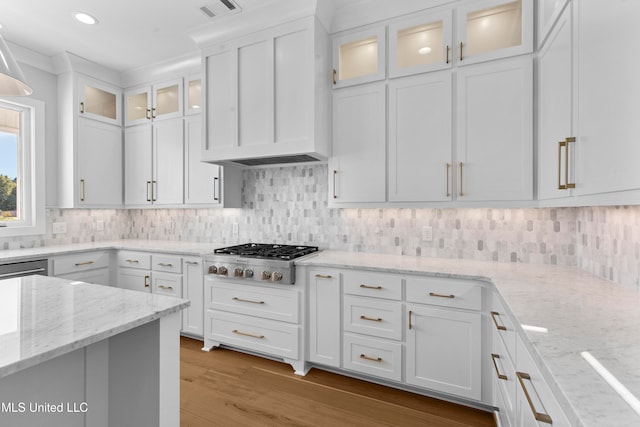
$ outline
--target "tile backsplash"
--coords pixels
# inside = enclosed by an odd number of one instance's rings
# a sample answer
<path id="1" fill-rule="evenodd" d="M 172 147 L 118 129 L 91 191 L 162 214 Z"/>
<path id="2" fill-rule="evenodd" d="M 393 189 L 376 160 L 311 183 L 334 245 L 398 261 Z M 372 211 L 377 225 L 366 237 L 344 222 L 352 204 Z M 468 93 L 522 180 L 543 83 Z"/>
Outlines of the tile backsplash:
<path id="1" fill-rule="evenodd" d="M 577 266 L 605 278 L 636 289 L 640 286 L 640 207 L 505 209 L 402 208 L 342 209 L 328 207 L 328 181 L 326 165 L 299 165 L 287 167 L 245 170 L 242 175 L 242 209 L 105 209 L 47 210 L 47 233 L 41 236 L 0 239 L 0 249 L 9 249 L 81 242 L 131 238 L 209 242 L 218 246 L 250 241 L 314 245 L 326 249 L 527 263 Z M 53 222 L 67 222 L 67 234 L 54 235 L 51 231 Z M 431 227 L 432 241 L 422 240 L 422 227 Z M 233 223 L 238 223 L 238 235 L 233 232 Z M 104 231 L 97 231 L 99 222 L 104 223 Z"/>

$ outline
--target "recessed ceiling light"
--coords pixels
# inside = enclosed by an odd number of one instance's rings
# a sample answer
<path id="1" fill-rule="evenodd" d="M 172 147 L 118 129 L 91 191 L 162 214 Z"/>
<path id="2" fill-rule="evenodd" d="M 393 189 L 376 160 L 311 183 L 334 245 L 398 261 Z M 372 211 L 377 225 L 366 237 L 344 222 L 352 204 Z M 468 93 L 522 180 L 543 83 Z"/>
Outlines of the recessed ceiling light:
<path id="1" fill-rule="evenodd" d="M 96 18 L 89 14 L 84 12 L 77 12 L 73 14 L 73 15 L 75 19 L 82 23 L 90 25 L 98 24 L 98 20 Z"/>

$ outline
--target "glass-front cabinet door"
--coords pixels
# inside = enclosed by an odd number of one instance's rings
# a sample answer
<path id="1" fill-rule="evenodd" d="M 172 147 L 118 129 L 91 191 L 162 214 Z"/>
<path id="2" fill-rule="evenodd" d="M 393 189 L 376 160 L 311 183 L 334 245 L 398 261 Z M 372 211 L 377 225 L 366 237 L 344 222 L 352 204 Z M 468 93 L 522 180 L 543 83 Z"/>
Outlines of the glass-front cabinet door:
<path id="1" fill-rule="evenodd" d="M 450 68 L 452 63 L 452 26 L 451 10 L 437 14 L 432 14 L 416 17 L 389 25 L 389 77 L 397 77 L 442 69 Z"/>
<path id="2" fill-rule="evenodd" d="M 127 126 L 145 123 L 149 122 L 151 119 L 151 91 L 149 86 L 145 86 L 136 88 L 125 91 L 125 125 Z"/>
<path id="3" fill-rule="evenodd" d="M 201 77 L 198 73 L 198 75 L 188 76 L 185 80 L 185 114 L 189 115 L 192 114 L 197 114 L 201 112 L 202 104 L 202 82 Z"/>
<path id="4" fill-rule="evenodd" d="M 89 118 L 112 124 L 121 125 L 121 90 L 113 86 L 91 79 L 80 76 L 78 76 L 77 83 L 78 107 L 78 112 L 80 116 Z"/>
<path id="5" fill-rule="evenodd" d="M 533 46 L 533 0 L 518 0 L 514 1 L 496 0 L 486 0 L 471 3 L 463 7 L 458 8 L 457 17 L 457 35 L 456 58 L 459 65 L 469 64 L 532 52 Z"/>
<path id="6" fill-rule="evenodd" d="M 333 40 L 333 87 L 337 88 L 385 79 L 385 50 L 385 27 L 373 29 L 341 36 Z"/>
<path id="7" fill-rule="evenodd" d="M 166 119 L 178 117 L 181 117 L 183 113 L 183 83 L 181 79 L 171 81 L 153 85 L 153 95 L 154 99 L 151 114 L 153 120 Z"/>

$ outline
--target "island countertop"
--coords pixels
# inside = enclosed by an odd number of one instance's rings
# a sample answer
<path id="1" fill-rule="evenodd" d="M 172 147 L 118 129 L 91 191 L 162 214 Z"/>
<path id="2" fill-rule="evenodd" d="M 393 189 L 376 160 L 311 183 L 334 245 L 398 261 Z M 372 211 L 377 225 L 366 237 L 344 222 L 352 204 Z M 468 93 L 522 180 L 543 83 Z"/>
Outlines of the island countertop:
<path id="1" fill-rule="evenodd" d="M 62 355 L 153 321 L 186 308 L 190 304 L 188 300 L 92 284 L 36 275 L 12 279 L 0 280 L 0 372 L 1 378 Z"/>
<path id="2" fill-rule="evenodd" d="M 572 425 L 579 426 L 640 426 L 640 416 L 586 360 L 583 354 L 587 352 L 596 359 L 630 392 L 632 400 L 640 396 L 640 294 L 573 267 L 443 259 L 422 257 L 331 251 L 323 251 L 296 263 L 300 265 L 330 267 L 344 269 L 361 269 L 400 274 L 422 274 L 439 277 L 450 277 L 480 280 L 492 284 L 518 323 L 517 331 L 522 337 Z M 538 327 L 523 329 L 521 324 Z"/>

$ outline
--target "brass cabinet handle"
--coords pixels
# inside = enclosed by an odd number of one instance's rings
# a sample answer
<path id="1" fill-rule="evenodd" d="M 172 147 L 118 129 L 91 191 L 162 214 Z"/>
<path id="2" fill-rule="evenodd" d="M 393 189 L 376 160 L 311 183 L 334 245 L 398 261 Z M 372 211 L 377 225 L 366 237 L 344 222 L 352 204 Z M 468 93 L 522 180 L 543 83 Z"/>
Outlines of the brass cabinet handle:
<path id="1" fill-rule="evenodd" d="M 451 164 L 447 162 L 445 166 L 446 184 L 446 197 L 450 197 L 451 195 L 449 188 L 450 186 L 449 174 L 450 170 Z"/>
<path id="2" fill-rule="evenodd" d="M 524 379 L 531 381 L 531 377 L 528 373 L 520 372 L 516 372 L 516 376 L 524 393 L 529 405 L 532 412 L 536 420 L 542 422 L 549 424 L 552 424 L 552 419 L 550 415 L 543 413 L 538 413 L 524 384 Z"/>
<path id="3" fill-rule="evenodd" d="M 84 102 L 80 102 L 80 113 L 84 114 L 83 113 L 85 112 L 85 106 Z"/>
<path id="4" fill-rule="evenodd" d="M 150 280 L 150 276 L 149 275 L 145 275 L 144 278 L 144 287 L 146 288 L 150 287 L 149 280 Z"/>
<path id="5" fill-rule="evenodd" d="M 451 299 L 455 298 L 455 295 L 449 294 L 451 295 L 440 294 L 431 292 L 430 291 L 429 296 L 433 297 L 446 298 Z"/>
<path id="6" fill-rule="evenodd" d="M 94 261 L 87 261 L 83 262 L 75 263 L 75 266 L 81 266 L 90 265 L 94 263 Z"/>
<path id="7" fill-rule="evenodd" d="M 153 202 L 157 201 L 157 181 L 151 181 L 152 185 L 151 186 L 151 198 Z"/>
<path id="8" fill-rule="evenodd" d="M 150 193 L 149 189 L 151 184 L 151 181 L 146 181 L 146 200 L 147 202 L 151 202 L 152 201 L 150 197 Z"/>
<path id="9" fill-rule="evenodd" d="M 255 304 L 265 304 L 265 302 L 263 301 L 256 301 L 252 300 L 242 299 L 238 297 L 233 297 L 232 300 L 240 302 L 243 302 Z"/>
<path id="10" fill-rule="evenodd" d="M 381 290 L 384 288 L 381 286 L 373 286 L 362 284 L 361 283 L 360 288 L 369 289 L 377 290 Z"/>
<path id="11" fill-rule="evenodd" d="M 151 120 L 151 111 L 152 110 L 148 109 L 146 111 L 146 119 Z"/>
<path id="12" fill-rule="evenodd" d="M 154 120 L 157 116 L 156 113 L 156 109 L 154 106 L 152 109 L 152 114 L 151 116 Z"/>
<path id="13" fill-rule="evenodd" d="M 379 363 L 383 361 L 384 360 L 380 357 L 371 357 L 364 354 L 360 354 L 360 358 L 366 360 L 374 361 Z"/>
<path id="14" fill-rule="evenodd" d="M 173 290 L 173 287 L 170 286 L 158 285 L 158 288 L 168 290 Z"/>
<path id="15" fill-rule="evenodd" d="M 330 279 L 333 277 L 330 275 L 326 275 L 316 274 L 315 277 L 321 279 Z"/>
<path id="16" fill-rule="evenodd" d="M 265 337 L 264 335 L 260 335 L 243 332 L 237 330 L 233 330 L 232 333 L 239 335 L 241 335 L 256 338 L 260 339 L 264 339 Z"/>
<path id="17" fill-rule="evenodd" d="M 461 196 L 461 197 L 465 195 L 463 191 L 463 166 L 464 166 L 463 162 L 460 162 L 459 165 L 459 172 L 460 178 L 459 189 L 460 187 L 459 196 Z"/>
<path id="18" fill-rule="evenodd" d="M 412 311 L 410 310 L 408 316 L 409 320 L 409 324 L 408 326 L 410 331 L 412 328 Z"/>
<path id="19" fill-rule="evenodd" d="M 570 147 L 570 143 L 575 143 L 577 138 L 573 137 L 569 137 L 565 139 L 566 145 L 565 168 L 565 179 L 566 187 L 567 189 L 571 189 L 575 188 L 575 183 L 570 183 L 569 180 L 569 167 Z"/>
<path id="20" fill-rule="evenodd" d="M 213 197 L 214 201 L 219 201 L 219 197 L 216 193 L 220 194 L 219 187 L 219 179 L 218 177 L 214 177 L 213 180 L 214 185 L 213 192 Z"/>
<path id="21" fill-rule="evenodd" d="M 462 61 L 463 59 L 463 42 L 460 42 L 459 47 L 459 51 L 460 55 L 459 56 L 459 60 Z"/>
<path id="22" fill-rule="evenodd" d="M 81 179 L 80 181 L 81 185 L 81 196 L 80 201 L 85 201 L 86 197 L 86 186 L 85 179 Z"/>
<path id="23" fill-rule="evenodd" d="M 364 320 L 377 322 L 381 322 L 384 320 L 381 318 L 374 318 L 368 317 L 364 315 L 361 315 L 360 318 L 362 320 Z"/>
<path id="24" fill-rule="evenodd" d="M 491 311 L 490 314 L 497 329 L 506 331 L 507 330 L 506 326 L 500 325 L 498 323 L 496 317 L 500 315 L 500 313 L 493 311 Z"/>
<path id="25" fill-rule="evenodd" d="M 566 146 L 566 142 L 565 141 L 561 141 L 559 142 L 558 143 L 558 166 L 557 170 L 558 184 L 558 189 L 561 190 L 567 189 L 566 185 L 561 184 L 561 164 L 562 152 L 562 148 Z"/>
<path id="26" fill-rule="evenodd" d="M 334 85 L 337 84 L 337 72 L 334 68 L 332 73 L 333 78 L 332 76 L 332 81 Z"/>
<path id="27" fill-rule="evenodd" d="M 186 264 L 191 265 L 197 265 L 200 263 L 196 261 L 185 261 Z"/>
<path id="28" fill-rule="evenodd" d="M 497 361 L 495 360 L 500 358 L 500 356 L 496 354 L 491 354 L 493 364 L 497 375 L 499 379 L 504 380 L 508 380 L 507 376 L 503 374 L 500 373 L 496 362 Z"/>
<path id="29" fill-rule="evenodd" d="M 171 263 L 158 263 L 159 266 L 166 267 L 173 267 L 173 264 Z"/>
<path id="30" fill-rule="evenodd" d="M 446 64 L 449 64 L 450 62 L 450 57 L 449 59 L 450 51 L 450 46 L 448 45 L 446 45 Z"/>
<path id="31" fill-rule="evenodd" d="M 140 261 L 136 259 L 126 259 L 125 261 L 129 263 L 139 263 Z"/>
<path id="32" fill-rule="evenodd" d="M 336 199 L 337 199 L 338 196 L 337 195 L 336 186 L 338 170 L 333 170 L 333 198 Z"/>

